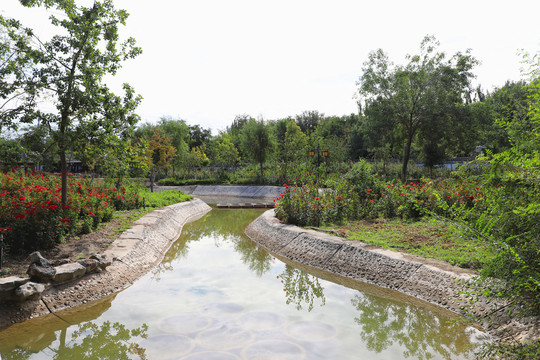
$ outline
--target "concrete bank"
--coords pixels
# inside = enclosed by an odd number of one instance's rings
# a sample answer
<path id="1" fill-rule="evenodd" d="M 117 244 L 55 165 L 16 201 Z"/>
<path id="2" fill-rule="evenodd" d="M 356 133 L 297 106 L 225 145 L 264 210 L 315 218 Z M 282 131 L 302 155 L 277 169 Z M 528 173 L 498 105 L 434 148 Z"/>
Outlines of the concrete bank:
<path id="1" fill-rule="evenodd" d="M 49 287 L 44 291 L 40 300 L 31 300 L 20 303 L 5 303 L 0 306 L 0 329 L 25 320 L 85 304 L 125 289 L 160 262 L 165 252 L 178 237 L 184 224 L 195 220 L 210 211 L 211 207 L 198 198 L 188 202 L 175 204 L 149 213 L 138 220 L 108 247 L 104 254 L 112 263 L 106 270 L 100 273 L 92 273 L 73 281 Z"/>
<path id="2" fill-rule="evenodd" d="M 500 336 L 506 331 L 522 340 L 527 339 L 538 339 L 539 326 L 531 318 L 518 323 L 503 312 L 505 304 L 487 299 L 482 299 L 472 304 L 471 298 L 463 293 L 467 288 L 467 283 L 473 278 L 474 274 L 446 263 L 379 248 L 359 242 L 348 241 L 342 238 L 282 223 L 276 218 L 273 209 L 264 213 L 246 228 L 246 234 L 256 242 L 277 255 L 293 261 L 348 278 L 395 290 L 408 295 L 418 298 L 460 314 L 464 314 L 464 310 L 471 309 L 478 323 L 493 335 Z M 495 322 L 489 320 L 486 316 L 493 313 L 498 314 Z"/>
<path id="3" fill-rule="evenodd" d="M 198 196 L 217 197 L 222 198 L 227 197 L 236 198 L 272 199 L 277 197 L 283 190 L 283 188 L 278 186 L 243 185 L 191 185 L 187 186 L 179 186 L 175 187 L 169 186 L 163 186 L 158 188 L 167 189 L 177 189 L 191 195 Z"/>

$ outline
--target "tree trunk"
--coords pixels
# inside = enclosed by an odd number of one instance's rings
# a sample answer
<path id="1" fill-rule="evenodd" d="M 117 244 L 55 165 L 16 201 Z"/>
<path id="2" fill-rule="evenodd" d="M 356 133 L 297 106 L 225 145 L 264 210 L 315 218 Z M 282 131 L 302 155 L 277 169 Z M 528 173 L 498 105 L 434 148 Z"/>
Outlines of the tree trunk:
<path id="1" fill-rule="evenodd" d="M 155 169 L 156 168 L 152 167 L 150 178 L 150 190 L 153 194 L 154 188 L 155 171 Z"/>
<path id="2" fill-rule="evenodd" d="M 412 142 L 413 137 L 414 133 L 409 133 L 408 136 L 406 145 L 403 151 L 402 169 L 401 172 L 401 180 L 402 182 L 406 182 L 407 176 L 407 169 L 408 163 L 410 156 L 410 150 Z"/>
<path id="3" fill-rule="evenodd" d="M 61 121 L 59 130 L 60 132 L 59 144 L 59 148 L 61 180 L 61 197 L 62 205 L 66 206 L 67 202 L 67 170 L 66 149 L 65 144 L 66 142 L 65 137 L 66 129 L 68 121 L 68 115 L 67 110 L 64 110 L 61 115 Z"/>
<path id="4" fill-rule="evenodd" d="M 263 175 L 263 162 L 260 162 L 260 175 L 262 181 Z"/>
<path id="5" fill-rule="evenodd" d="M 60 154 L 61 178 L 61 197 L 62 205 L 66 206 L 67 202 L 67 163 L 66 159 L 65 150 L 62 145 L 62 147 L 60 150 Z"/>

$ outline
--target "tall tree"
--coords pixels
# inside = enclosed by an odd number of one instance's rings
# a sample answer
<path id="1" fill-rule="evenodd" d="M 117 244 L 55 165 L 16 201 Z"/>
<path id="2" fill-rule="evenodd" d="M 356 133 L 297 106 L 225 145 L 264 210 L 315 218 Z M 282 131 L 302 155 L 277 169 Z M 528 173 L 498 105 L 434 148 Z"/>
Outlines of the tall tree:
<path id="1" fill-rule="evenodd" d="M 252 160 L 259 164 L 260 168 L 260 176 L 263 177 L 263 165 L 266 160 L 269 153 L 271 142 L 270 133 L 266 125 L 262 119 L 259 120 L 251 119 L 243 126 L 241 133 L 242 145 L 243 153 L 248 155 Z"/>
<path id="2" fill-rule="evenodd" d="M 163 131 L 165 136 L 172 138 L 172 144 L 176 149 L 176 155 L 172 162 L 173 176 L 176 167 L 181 166 L 182 162 L 182 158 L 189 153 L 189 146 L 188 144 L 190 135 L 190 131 L 188 126 L 184 120 L 178 119 L 174 119 L 170 117 L 162 117 L 158 123 L 158 125 Z"/>
<path id="3" fill-rule="evenodd" d="M 55 13 L 50 16 L 51 24 L 59 28 L 58 34 L 47 41 L 40 38 L 33 30 L 23 27 L 18 21 L 11 19 L 4 19 L 2 23 L 12 43 L 13 51 L 25 58 L 30 58 L 32 63 L 29 70 L 14 72 L 13 75 L 22 82 L 29 79 L 34 95 L 53 99 L 56 110 L 49 112 L 36 107 L 35 102 L 29 102 L 23 113 L 33 115 L 43 123 L 49 124 L 53 130 L 52 137 L 58 143 L 62 181 L 62 202 L 67 203 L 67 179 L 66 152 L 88 140 L 88 134 L 97 141 L 112 134 L 121 139 L 125 139 L 139 118 L 134 112 L 141 99 L 127 83 L 123 85 L 124 97 L 116 96 L 104 82 L 105 75 L 114 75 L 121 66 L 121 62 L 134 57 L 141 53 L 141 49 L 135 46 L 135 40 L 130 38 L 120 44 L 118 30 L 120 25 L 124 25 L 129 14 L 124 10 L 115 10 L 112 0 L 95 0 L 92 7 L 78 6 L 75 0 L 21 0 L 21 4 L 28 7 L 42 6 L 55 9 Z M 25 34 L 32 41 L 18 41 L 21 33 Z"/>
<path id="4" fill-rule="evenodd" d="M 160 127 L 156 127 L 148 144 L 147 151 L 147 158 L 151 169 L 150 176 L 150 183 L 152 193 L 156 170 L 166 170 L 172 167 L 172 162 L 176 154 L 176 148 L 172 144 L 173 138 L 165 136 Z"/>
<path id="5" fill-rule="evenodd" d="M 299 163 L 304 162 L 307 156 L 307 146 L 308 140 L 306 135 L 302 132 L 300 127 L 293 121 L 290 119 L 286 126 L 286 130 L 284 142 L 284 153 L 282 158 L 284 162 L 285 178 L 288 164 L 295 163 Z"/>
<path id="6" fill-rule="evenodd" d="M 19 23 L 14 20 L 5 18 L 0 14 L 0 130 L 7 128 L 17 128 L 18 122 L 23 122 L 28 123 L 34 120 L 33 112 L 37 99 L 37 83 L 39 83 L 39 79 L 31 70 L 32 66 L 34 62 L 32 54 L 20 50 L 21 46 L 23 48 L 29 47 L 32 39 L 32 32 L 27 29 L 22 28 Z"/>
<path id="7" fill-rule="evenodd" d="M 400 132 L 403 144 L 401 179 L 405 181 L 407 174 L 407 168 L 411 152 L 411 147 L 416 136 L 427 123 L 442 123 L 451 121 L 456 105 L 462 103 L 464 96 L 470 89 L 470 81 L 473 76 L 471 70 L 478 62 L 469 52 L 463 53 L 457 53 L 447 61 L 445 52 L 438 51 L 439 44 L 433 36 L 426 36 L 421 44 L 419 55 L 407 56 L 408 63 L 403 66 L 395 66 L 389 61 L 388 57 L 381 49 L 370 53 L 368 60 L 364 65 L 363 72 L 357 83 L 359 92 L 365 108 L 377 103 L 384 106 L 387 118 Z"/>
<path id="8" fill-rule="evenodd" d="M 205 129 L 198 124 L 196 125 L 189 126 L 190 133 L 189 140 L 189 145 L 190 149 L 195 147 L 199 147 L 203 145 L 208 143 L 212 137 L 210 129 Z"/>
<path id="9" fill-rule="evenodd" d="M 320 121 L 324 118 L 324 114 L 317 111 L 305 111 L 300 114 L 295 116 L 295 120 L 298 125 L 301 129 L 303 133 L 309 136 L 313 132 L 314 132 L 316 128 Z"/>
<path id="10" fill-rule="evenodd" d="M 231 136 L 223 132 L 217 140 L 216 153 L 216 161 L 222 165 L 222 169 L 232 166 L 236 166 L 240 158 L 238 151 L 234 145 L 232 141 Z"/>

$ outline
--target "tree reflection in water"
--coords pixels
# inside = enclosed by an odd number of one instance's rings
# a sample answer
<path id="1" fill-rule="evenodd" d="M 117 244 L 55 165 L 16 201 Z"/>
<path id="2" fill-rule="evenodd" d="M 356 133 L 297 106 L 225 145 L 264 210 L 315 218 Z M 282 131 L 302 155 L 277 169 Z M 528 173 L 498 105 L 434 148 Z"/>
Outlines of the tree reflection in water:
<path id="1" fill-rule="evenodd" d="M 284 287 L 284 289 L 287 299 L 285 304 L 295 304 L 297 310 L 301 310 L 304 303 L 307 304 L 309 312 L 313 309 L 315 299 L 319 299 L 321 303 L 320 306 L 324 306 L 326 301 L 324 296 L 323 289 L 318 278 L 308 273 L 286 264 L 284 271 L 279 276 Z"/>
<path id="2" fill-rule="evenodd" d="M 396 341 L 406 349 L 403 353 L 404 358 L 427 359 L 441 356 L 446 359 L 450 359 L 460 355 L 465 355 L 471 351 L 470 346 L 463 345 L 471 343 L 469 338 L 471 334 L 463 329 L 464 325 L 438 315 L 426 308 L 374 296 L 367 293 L 362 293 L 354 296 L 351 300 L 352 305 L 359 311 L 359 315 L 354 319 L 361 327 L 360 334 L 369 350 L 380 352 L 388 348 Z"/>
<path id="3" fill-rule="evenodd" d="M 173 269 L 173 262 L 178 259 L 186 257 L 189 251 L 189 243 L 193 241 L 198 241 L 204 238 L 213 238 L 216 247 L 220 247 L 224 243 L 232 243 L 235 250 L 241 254 L 241 259 L 249 268 L 252 271 L 260 277 L 271 268 L 272 258 L 265 250 L 261 248 L 244 234 L 245 227 L 261 214 L 262 210 L 226 210 L 214 209 L 200 219 L 193 223 L 186 224 L 182 230 L 181 236 L 171 247 L 165 255 L 163 260 L 159 266 L 153 271 L 154 277 L 159 277 L 159 274 Z"/>
<path id="4" fill-rule="evenodd" d="M 67 343 L 67 327 L 60 330 L 60 339 L 46 347 L 52 354 L 50 358 L 57 360 L 93 360 L 97 359 L 108 360 L 119 360 L 140 359 L 145 360 L 145 349 L 141 347 L 135 342 L 132 341 L 133 338 L 142 339 L 147 337 L 148 326 L 145 324 L 138 328 L 130 330 L 126 328 L 123 324 L 116 322 L 112 324 L 108 320 L 100 325 L 90 322 L 78 325 L 78 329 L 71 334 L 71 340 Z M 35 353 L 33 351 L 21 348 L 17 348 L 9 353 L 4 355 L 3 360 L 19 360 L 28 359 Z"/>

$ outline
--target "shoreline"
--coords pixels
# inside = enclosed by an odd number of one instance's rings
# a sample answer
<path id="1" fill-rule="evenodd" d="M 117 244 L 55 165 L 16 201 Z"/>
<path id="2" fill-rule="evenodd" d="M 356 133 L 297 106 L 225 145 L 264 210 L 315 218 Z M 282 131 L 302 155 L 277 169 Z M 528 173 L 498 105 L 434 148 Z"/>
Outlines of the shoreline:
<path id="1" fill-rule="evenodd" d="M 100 273 L 93 273 L 65 283 L 48 287 L 43 293 L 41 299 L 10 303 L 3 303 L 0 309 L 0 330 L 17 323 L 90 303 L 105 297 L 119 292 L 130 286 L 133 282 L 143 276 L 161 260 L 167 250 L 178 237 L 186 223 L 196 220 L 211 210 L 211 207 L 198 198 L 190 201 L 171 205 L 148 213 L 133 223 L 132 227 L 121 234 L 103 253 L 112 263 L 106 270 Z"/>
<path id="2" fill-rule="evenodd" d="M 268 210 L 248 226 L 245 232 L 254 241 L 269 251 L 290 261 L 350 279 L 397 291 L 451 311 L 459 315 L 466 316 L 466 310 L 473 314 L 475 322 L 493 337 L 501 339 L 509 335 L 521 341 L 528 340 L 539 340 L 539 323 L 528 318 L 517 321 L 503 311 L 507 304 L 497 299 L 479 298 L 477 302 L 471 302 L 472 296 L 465 293 L 470 290 L 467 285 L 476 276 L 473 272 L 439 261 L 402 253 L 355 241 L 349 241 L 336 236 L 282 223 L 277 219 L 273 210 Z M 496 323 L 492 321 L 491 314 L 497 314 Z"/>

